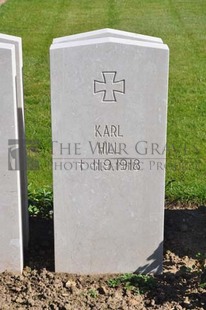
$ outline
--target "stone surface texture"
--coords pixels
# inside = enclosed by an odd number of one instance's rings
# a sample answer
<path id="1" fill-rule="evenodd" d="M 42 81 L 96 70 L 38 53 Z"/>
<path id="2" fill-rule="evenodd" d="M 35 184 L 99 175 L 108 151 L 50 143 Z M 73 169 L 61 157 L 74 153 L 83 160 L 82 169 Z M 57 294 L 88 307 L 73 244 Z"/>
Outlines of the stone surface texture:
<path id="1" fill-rule="evenodd" d="M 51 49 L 51 83 L 53 151 L 54 202 L 55 252 L 55 267 L 57 272 L 64 272 L 86 274 L 104 273 L 145 272 L 161 272 L 162 264 L 163 222 L 164 218 L 165 156 L 163 152 L 166 142 L 166 131 L 169 51 L 167 45 L 148 41 L 131 40 L 120 37 L 103 37 L 81 40 L 81 34 L 79 40 L 52 44 Z"/>
<path id="2" fill-rule="evenodd" d="M 19 137 L 18 134 L 18 121 L 16 95 L 16 69 L 15 48 L 13 44 L 0 43 L 0 73 L 0 87 L 1 109 L 0 122 L 1 126 L 0 133 L 1 144 L 0 155 L 0 176 L 1 180 L 0 185 L 0 211 L 1 215 L 0 220 L 1 233 L 0 246 L 0 272 L 4 271 L 21 272 L 23 267 L 22 234 L 21 196 L 20 174 L 19 170 L 11 170 L 11 168 L 19 167 L 19 149 L 15 142 Z M 14 140 L 14 142 L 10 141 L 8 146 L 9 139 Z"/>
<path id="3" fill-rule="evenodd" d="M 23 225 L 23 229 L 24 247 L 27 248 L 29 240 L 29 223 L 28 206 L 27 183 L 27 161 L 26 154 L 25 131 L 25 127 L 24 106 L 23 85 L 23 81 L 22 72 L 23 68 L 22 45 L 22 38 L 18 37 L 0 33 L 0 43 L 4 43 L 13 44 L 15 47 L 16 72 L 16 80 L 17 100 L 18 122 L 19 140 L 20 162 L 20 171 L 21 183 L 22 209 Z"/>

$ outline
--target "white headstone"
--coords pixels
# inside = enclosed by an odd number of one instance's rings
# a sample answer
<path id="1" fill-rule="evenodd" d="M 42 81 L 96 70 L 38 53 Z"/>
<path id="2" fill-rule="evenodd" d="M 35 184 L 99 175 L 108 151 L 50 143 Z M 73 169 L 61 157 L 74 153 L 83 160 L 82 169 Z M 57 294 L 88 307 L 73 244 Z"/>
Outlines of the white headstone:
<path id="1" fill-rule="evenodd" d="M 28 247 L 29 235 L 29 223 L 28 206 L 27 183 L 27 174 L 26 155 L 25 132 L 24 106 L 23 87 L 23 81 L 22 72 L 23 68 L 22 49 L 22 39 L 19 37 L 3 34 L 0 33 L 0 43 L 6 43 L 13 44 L 15 47 L 16 71 L 16 80 L 17 98 L 18 120 L 19 141 L 20 161 L 20 166 L 21 186 L 22 206 L 23 228 L 23 233 L 24 247 Z"/>
<path id="2" fill-rule="evenodd" d="M 0 43 L 0 93 L 1 103 L 0 126 L 0 138 L 1 142 L 0 155 L 0 215 L 1 236 L 0 241 L 0 272 L 7 270 L 14 272 L 21 272 L 23 267 L 23 257 L 22 226 L 21 201 L 20 171 L 19 170 L 19 148 L 17 143 L 19 138 L 18 127 L 17 102 L 16 101 L 17 94 L 16 85 L 16 69 L 15 48 L 13 44 Z"/>
<path id="3" fill-rule="evenodd" d="M 157 272 L 161 272 L 162 266 L 163 225 L 164 213 L 165 162 L 166 126 L 169 52 L 166 44 L 111 37 L 105 37 L 101 38 L 78 40 L 52 44 L 51 49 L 51 86 L 52 108 L 53 159 L 54 195 L 55 259 L 56 272 L 63 272 L 87 274 L 92 273 Z"/>

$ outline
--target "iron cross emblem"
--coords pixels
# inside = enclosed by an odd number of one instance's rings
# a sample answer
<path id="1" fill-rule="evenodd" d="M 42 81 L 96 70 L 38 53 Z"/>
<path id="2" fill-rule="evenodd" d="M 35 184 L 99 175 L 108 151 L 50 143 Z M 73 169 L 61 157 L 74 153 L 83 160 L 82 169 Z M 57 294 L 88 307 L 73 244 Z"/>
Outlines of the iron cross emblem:
<path id="1" fill-rule="evenodd" d="M 94 80 L 94 94 L 101 93 L 102 91 L 103 95 L 102 98 L 102 102 L 116 102 L 116 93 L 126 94 L 125 93 L 125 80 L 116 81 L 116 76 L 117 72 L 115 71 L 103 71 L 102 73 L 103 81 L 100 81 Z"/>

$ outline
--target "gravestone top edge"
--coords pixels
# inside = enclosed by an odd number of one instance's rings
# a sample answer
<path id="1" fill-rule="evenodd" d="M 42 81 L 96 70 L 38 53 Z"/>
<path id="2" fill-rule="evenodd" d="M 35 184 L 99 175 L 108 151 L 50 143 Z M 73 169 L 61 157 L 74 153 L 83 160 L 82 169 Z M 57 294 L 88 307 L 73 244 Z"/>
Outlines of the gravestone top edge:
<path id="1" fill-rule="evenodd" d="M 0 39 L 11 40 L 9 41 L 19 42 L 17 43 L 22 44 L 22 38 L 20 37 L 6 34 L 0 33 Z"/>
<path id="2" fill-rule="evenodd" d="M 9 43 L 5 43 L 0 41 L 0 48 L 4 49 L 8 49 L 13 50 L 15 51 L 15 47 L 14 44 Z"/>
<path id="3" fill-rule="evenodd" d="M 140 46 L 144 47 L 162 49 L 169 50 L 169 48 L 167 44 L 161 44 L 152 42 L 144 41 L 140 41 L 136 40 L 136 41 L 128 39 L 119 38 L 111 37 L 106 37 L 102 38 L 98 38 L 85 40 L 71 41 L 60 43 L 56 43 L 51 45 L 50 47 L 50 51 L 53 50 L 65 48 L 70 47 L 85 46 L 98 44 L 109 43 L 117 43 L 127 45 Z"/>
<path id="4" fill-rule="evenodd" d="M 2 40 L 5 41 L 5 44 L 8 40 L 8 44 L 15 44 L 15 46 L 19 46 L 17 47 L 20 61 L 20 67 L 23 67 L 23 63 L 22 46 L 22 38 L 20 37 L 18 37 L 10 35 L 0 33 L 0 43 L 3 43 Z"/>
<path id="5" fill-rule="evenodd" d="M 118 30 L 109 28 L 105 28 L 103 29 L 102 29 L 86 32 L 70 35 L 62 37 L 55 38 L 53 39 L 53 43 L 55 43 L 73 40 L 87 38 L 85 37 L 91 36 L 89 37 L 100 35 L 100 36 L 104 34 L 113 35 L 122 35 L 126 37 L 132 37 L 137 39 L 138 41 L 138 37 L 140 40 L 141 38 L 146 40 L 146 39 L 155 41 L 158 43 L 163 43 L 162 39 L 158 37 L 154 37 L 146 35 L 139 34 L 131 32 L 124 31 L 122 30 Z"/>

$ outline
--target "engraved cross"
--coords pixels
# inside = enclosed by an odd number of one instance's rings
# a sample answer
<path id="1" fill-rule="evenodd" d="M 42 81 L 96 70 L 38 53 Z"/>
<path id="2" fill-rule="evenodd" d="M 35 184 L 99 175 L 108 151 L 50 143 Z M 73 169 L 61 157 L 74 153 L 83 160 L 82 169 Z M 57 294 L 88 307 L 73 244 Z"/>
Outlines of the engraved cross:
<path id="1" fill-rule="evenodd" d="M 115 79 L 116 77 L 117 72 L 113 71 L 103 71 L 102 73 L 103 81 L 100 81 L 94 80 L 94 94 L 103 92 L 102 102 L 116 102 L 116 93 L 126 94 L 125 93 L 125 80 L 116 81 Z"/>

